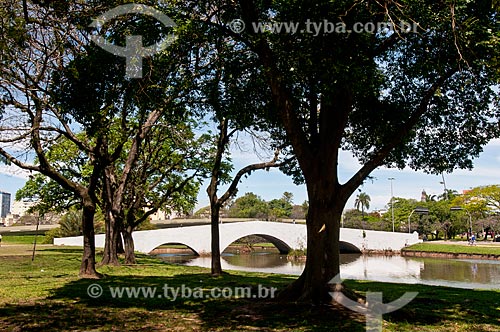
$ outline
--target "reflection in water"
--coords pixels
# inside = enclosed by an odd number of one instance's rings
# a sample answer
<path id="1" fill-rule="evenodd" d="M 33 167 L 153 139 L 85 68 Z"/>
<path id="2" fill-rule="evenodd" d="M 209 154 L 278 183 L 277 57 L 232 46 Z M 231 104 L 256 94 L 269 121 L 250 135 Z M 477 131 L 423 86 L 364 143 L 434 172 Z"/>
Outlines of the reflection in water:
<path id="1" fill-rule="evenodd" d="M 411 284 L 415 283 L 473 289 L 500 289 L 500 261 L 486 260 L 464 260 L 425 258 L 410 258 L 398 256 L 370 256 L 355 254 L 342 254 L 341 259 L 341 278 L 346 279 L 367 280 L 387 282 L 407 283 Z M 258 272 L 300 275 L 305 265 L 304 261 L 288 261 L 285 255 L 280 255 L 275 252 L 261 251 L 250 254 L 237 254 L 233 252 L 223 252 L 221 264 L 223 269 L 232 270 L 240 270 Z M 194 266 L 210 267 L 210 257 L 200 257 L 189 255 L 167 254 L 160 254 L 161 258 L 168 262 Z"/>
<path id="2" fill-rule="evenodd" d="M 429 280 L 436 280 L 447 281 L 460 284 L 461 285 L 456 287 L 473 288 L 466 285 L 474 285 L 475 288 L 485 288 L 480 285 L 489 285 L 489 288 L 500 289 L 500 261 L 491 260 L 463 260 L 441 259 L 425 259 L 423 268 L 421 272 L 422 279 Z"/>

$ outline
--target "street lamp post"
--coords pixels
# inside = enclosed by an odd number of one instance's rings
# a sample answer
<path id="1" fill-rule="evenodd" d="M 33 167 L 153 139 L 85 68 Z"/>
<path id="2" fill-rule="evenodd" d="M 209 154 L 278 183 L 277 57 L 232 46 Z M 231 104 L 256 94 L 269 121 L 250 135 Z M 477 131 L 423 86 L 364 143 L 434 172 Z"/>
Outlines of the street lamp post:
<path id="1" fill-rule="evenodd" d="M 469 240 L 469 234 L 472 235 L 472 221 L 471 214 L 467 210 L 460 206 L 450 207 L 450 211 L 465 211 L 469 218 L 469 232 L 467 234 L 467 240 Z"/>
<path id="2" fill-rule="evenodd" d="M 442 182 L 441 180 L 440 184 L 443 184 L 444 188 L 445 199 L 447 200 L 449 199 L 448 194 L 447 187 L 446 189 L 446 184 L 444 176 L 444 173 L 441 173 L 442 177 Z"/>
<path id="3" fill-rule="evenodd" d="M 416 207 L 416 208 L 412 210 L 408 217 L 408 233 L 411 233 L 411 226 L 410 221 L 411 217 L 415 211 L 418 214 L 428 214 L 429 212 L 430 211 L 426 208 L 420 207 Z"/>
<path id="4" fill-rule="evenodd" d="M 392 231 L 395 232 L 394 212 L 393 191 L 393 180 L 395 180 L 396 179 L 392 177 L 387 179 L 391 182 L 391 204 L 392 222 Z"/>

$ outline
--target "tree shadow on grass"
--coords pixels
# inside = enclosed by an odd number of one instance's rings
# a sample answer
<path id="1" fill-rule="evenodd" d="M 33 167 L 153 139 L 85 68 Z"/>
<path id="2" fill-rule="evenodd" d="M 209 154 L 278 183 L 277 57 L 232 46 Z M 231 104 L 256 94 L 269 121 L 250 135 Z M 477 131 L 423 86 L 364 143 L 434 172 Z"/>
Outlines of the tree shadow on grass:
<path id="1" fill-rule="evenodd" d="M 364 320 L 339 306 L 323 306 L 315 307 L 304 305 L 279 303 L 270 299 L 256 299 L 264 294 L 263 287 L 283 287 L 290 279 L 275 277 L 249 277 L 238 275 L 230 275 L 219 278 L 213 278 L 206 274 L 199 274 L 183 274 L 172 277 L 156 276 L 110 276 L 100 280 L 78 280 L 70 282 L 55 290 L 49 298 L 33 303 L 6 306 L 0 309 L 0 329 L 4 327 L 10 331 L 138 331 L 346 331 L 360 332 L 364 330 Z M 236 292 L 236 287 L 248 287 L 250 293 L 243 294 L 250 298 L 215 298 L 228 291 Z M 126 289 L 121 296 L 115 290 L 134 287 L 139 293 L 127 294 Z M 173 289 L 179 291 L 177 300 L 173 300 Z M 166 294 L 165 287 L 170 287 Z"/>
<path id="2" fill-rule="evenodd" d="M 443 326 L 450 326 L 450 332 L 455 323 L 467 325 L 474 332 L 500 331 L 500 292 L 492 290 L 475 290 L 421 285 L 387 284 L 372 282 L 358 282 L 348 281 L 347 285 L 359 291 L 383 291 L 384 302 L 387 303 L 395 300 L 406 292 L 418 292 L 418 296 L 406 306 L 398 310 L 383 316 L 386 321 L 397 323 L 405 322 L 409 326 L 422 326 L 426 325 Z"/>
<path id="3" fill-rule="evenodd" d="M 233 272 L 214 279 L 204 269 L 163 264 L 152 258 L 142 257 L 141 265 L 103 268 L 104 273 L 111 273 L 101 280 L 85 280 L 55 281 L 56 279 L 39 279 L 53 287 L 47 298 L 0 306 L 0 331 L 215 331 L 308 331 L 365 331 L 364 318 L 340 306 L 312 306 L 277 302 L 265 297 L 263 287 L 274 287 L 282 289 L 291 281 L 290 277 L 273 275 Z M 385 323 L 393 331 L 437 330 L 442 331 L 454 331 L 454 325 L 477 332 L 488 332 L 500 330 L 499 311 L 500 296 L 498 291 L 478 291 L 418 285 L 409 285 L 346 281 L 347 287 L 360 292 L 370 291 L 383 293 L 385 303 L 394 301 L 408 291 L 417 291 L 419 296 L 404 308 L 384 316 Z M 44 264 L 74 265 L 73 258 L 59 262 L 58 256 L 45 256 Z M 224 291 L 236 292 L 238 287 L 246 293 L 240 293 L 242 298 L 224 298 Z M 71 252 L 74 248 L 59 248 L 55 251 Z M 174 300 L 174 289 L 178 298 Z"/>

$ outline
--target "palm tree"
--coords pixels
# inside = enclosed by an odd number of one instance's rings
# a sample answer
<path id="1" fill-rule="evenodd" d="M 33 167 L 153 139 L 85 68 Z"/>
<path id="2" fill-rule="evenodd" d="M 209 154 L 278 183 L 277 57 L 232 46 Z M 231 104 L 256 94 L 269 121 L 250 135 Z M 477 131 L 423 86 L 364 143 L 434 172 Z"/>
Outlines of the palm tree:
<path id="1" fill-rule="evenodd" d="M 354 206 L 358 211 L 361 206 L 362 216 L 363 221 L 364 219 L 364 208 L 369 209 L 370 200 L 371 200 L 369 195 L 363 192 L 361 192 L 357 195 Z"/>

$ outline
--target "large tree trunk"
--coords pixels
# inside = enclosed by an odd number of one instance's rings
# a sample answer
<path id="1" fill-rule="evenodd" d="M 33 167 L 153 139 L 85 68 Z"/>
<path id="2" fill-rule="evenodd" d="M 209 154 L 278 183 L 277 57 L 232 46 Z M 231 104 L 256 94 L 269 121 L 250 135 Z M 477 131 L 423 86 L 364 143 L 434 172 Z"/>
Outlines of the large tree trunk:
<path id="1" fill-rule="evenodd" d="M 235 191 L 234 180 L 230 187 L 223 196 L 226 199 L 220 199 L 217 195 L 219 179 L 221 172 L 222 159 L 226 146 L 229 142 L 228 129 L 228 120 L 224 118 L 219 118 L 219 134 L 217 144 L 217 151 L 211 173 L 211 180 L 209 185 L 207 188 L 207 193 L 209 198 L 211 211 L 211 274 L 214 276 L 220 276 L 222 273 L 222 269 L 220 259 L 220 240 L 219 225 L 220 209 L 222 205 L 231 195 L 231 189 L 233 186 Z"/>
<path id="2" fill-rule="evenodd" d="M 129 226 L 124 228 L 122 233 L 123 237 L 124 244 L 125 260 L 125 264 L 136 264 L 135 251 L 134 243 L 132 235 L 133 229 L 133 228 Z"/>
<path id="3" fill-rule="evenodd" d="M 345 202 L 341 199 L 326 186 L 321 186 L 321 181 L 319 185 L 314 185 L 308 186 L 309 200 L 309 209 L 307 217 L 307 251 L 306 264 L 303 273 L 299 278 L 280 294 L 281 298 L 288 301 L 294 301 L 318 303 L 327 303 L 332 301 L 331 297 L 329 293 L 335 286 L 329 282 L 340 273 L 340 250 L 339 246 L 340 226 L 341 215 Z"/>
<path id="4" fill-rule="evenodd" d="M 211 237 L 212 235 L 211 242 L 211 274 L 214 276 L 218 276 L 222 275 L 221 259 L 220 254 L 220 242 L 219 223 L 220 209 L 220 205 L 215 203 L 211 203 Z"/>
<path id="5" fill-rule="evenodd" d="M 105 243 L 103 257 L 100 265 L 112 265 L 116 266 L 120 265 L 118 258 L 117 249 L 117 244 L 120 239 L 120 234 L 119 223 L 116 219 L 111 211 L 106 211 L 106 215 L 105 222 L 106 226 Z"/>
<path id="6" fill-rule="evenodd" d="M 95 268 L 95 247 L 94 226 L 95 204 L 90 200 L 84 200 L 83 205 L 83 216 L 82 221 L 83 237 L 84 243 L 82 260 L 79 275 L 82 278 L 92 278 L 96 279 L 103 276 L 97 272 Z"/>

